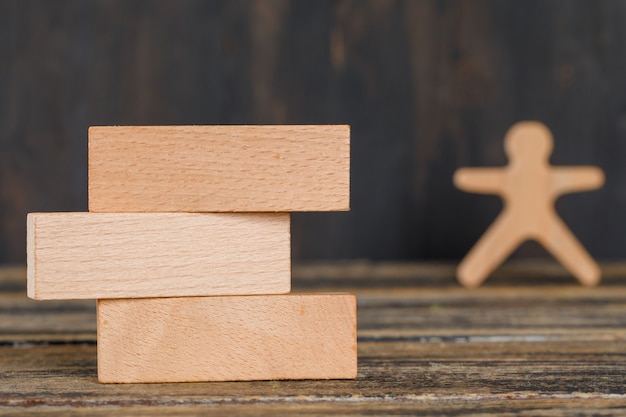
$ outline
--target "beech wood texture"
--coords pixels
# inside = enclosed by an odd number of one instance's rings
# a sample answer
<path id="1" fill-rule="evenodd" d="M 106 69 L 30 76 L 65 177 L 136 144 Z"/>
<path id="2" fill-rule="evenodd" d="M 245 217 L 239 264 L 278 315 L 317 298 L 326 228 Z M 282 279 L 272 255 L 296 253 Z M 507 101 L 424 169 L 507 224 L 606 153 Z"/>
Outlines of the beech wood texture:
<path id="1" fill-rule="evenodd" d="M 293 286 L 296 291 L 347 291 L 356 293 L 358 301 L 358 377 L 354 380 L 255 381 L 178 384 L 99 384 L 97 378 L 95 304 L 90 301 L 55 301 L 40 303 L 25 297 L 26 268 L 0 268 L 0 416 L 47 415 L 57 416 L 238 415 L 247 416 L 336 415 L 379 415 L 594 416 L 623 415 L 626 411 L 625 375 L 626 355 L 626 263 L 602 263 L 603 281 L 593 289 L 575 284 L 566 270 L 554 261 L 508 261 L 494 272 L 494 278 L 472 292 L 458 285 L 455 278 L 455 263 L 378 263 L 356 262 L 336 264 L 293 265 Z"/>
<path id="2" fill-rule="evenodd" d="M 286 295 L 165 298 L 98 301 L 98 380 L 105 383 L 134 383 L 306 379 L 338 379 L 355 378 L 357 373 L 356 316 L 356 296 L 345 294 L 291 294 Z"/>
<path id="3" fill-rule="evenodd" d="M 555 211 L 554 202 L 561 194 L 597 189 L 605 183 L 602 169 L 587 166 L 569 167 L 554 167 L 549 164 L 553 143 L 552 135 L 546 126 L 538 122 L 521 122 L 514 125 L 508 132 L 505 139 L 505 150 L 510 160 L 506 168 L 464 168 L 457 170 L 454 176 L 454 183 L 460 189 L 468 192 L 500 195 L 506 204 L 503 211 L 459 265 L 458 280 L 467 287 L 476 287 L 522 243 L 530 239 L 536 240 L 555 256 L 583 285 L 597 285 L 601 276 L 599 267 Z"/>
<path id="4" fill-rule="evenodd" d="M 276 126 L 158 126 L 90 127 L 89 132 L 89 210 L 95 212 L 253 212 L 336 211 L 349 209 L 350 159 L 350 127 L 345 125 Z"/>
<path id="5" fill-rule="evenodd" d="M 30 213 L 27 221 L 28 297 L 41 300 L 193 296 L 286 293 L 290 291 L 290 217 L 289 213 L 267 214 L 246 214 L 208 213 L 198 214 L 166 213 Z"/>

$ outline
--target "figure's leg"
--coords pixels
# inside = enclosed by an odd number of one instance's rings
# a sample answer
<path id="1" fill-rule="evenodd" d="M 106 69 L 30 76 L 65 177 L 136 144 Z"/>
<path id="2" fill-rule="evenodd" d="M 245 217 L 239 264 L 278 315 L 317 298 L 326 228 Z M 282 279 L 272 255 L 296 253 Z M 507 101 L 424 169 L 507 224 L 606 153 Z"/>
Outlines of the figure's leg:
<path id="1" fill-rule="evenodd" d="M 511 216 L 504 212 L 499 216 L 461 262 L 457 270 L 457 278 L 464 286 L 473 288 L 479 286 L 487 277 L 494 270 L 516 249 L 523 240 L 523 231 L 517 227 Z"/>
<path id="2" fill-rule="evenodd" d="M 543 235 L 537 240 L 541 243 L 584 285 L 591 286 L 598 284 L 601 277 L 601 272 L 599 267 L 568 227 L 555 213 L 550 226 Z"/>

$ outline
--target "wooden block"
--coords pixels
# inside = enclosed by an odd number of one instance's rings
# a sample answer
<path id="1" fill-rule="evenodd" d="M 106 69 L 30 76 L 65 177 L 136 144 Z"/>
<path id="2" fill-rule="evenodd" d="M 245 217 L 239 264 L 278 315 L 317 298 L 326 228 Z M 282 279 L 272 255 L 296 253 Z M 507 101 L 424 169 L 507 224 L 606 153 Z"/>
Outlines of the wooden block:
<path id="1" fill-rule="evenodd" d="M 79 299 L 264 294 L 290 292 L 290 217 L 288 213 L 269 214 L 211 213 L 200 214 L 174 213 L 32 213 L 28 215 L 27 227 L 28 296 L 35 299 Z"/>
<path id="2" fill-rule="evenodd" d="M 98 379 L 105 383 L 136 383 L 296 379 L 342 379 L 357 378 L 356 324 L 356 297 L 348 294 L 290 294 L 284 295 L 175 298 L 156 298 L 136 300 L 98 300 Z"/>
<path id="3" fill-rule="evenodd" d="M 459 281 L 467 287 L 476 287 L 523 242 L 530 239 L 536 240 L 555 256 L 583 285 L 597 285 L 601 277 L 600 268 L 556 212 L 554 202 L 561 194 L 597 189 L 604 184 L 604 173 L 600 168 L 588 166 L 552 166 L 548 161 L 553 148 L 553 138 L 548 128 L 540 122 L 527 121 L 514 124 L 505 137 L 505 149 L 510 161 L 508 166 L 501 168 L 461 168 L 455 173 L 454 180 L 457 187 L 468 192 L 500 195 L 506 204 L 503 211 L 459 265 L 457 273 Z"/>
<path id="4" fill-rule="evenodd" d="M 159 126 L 91 127 L 89 131 L 89 210 L 95 212 L 280 212 L 303 211 L 337 211 L 349 209 L 350 131 L 348 125 L 306 126 Z"/>

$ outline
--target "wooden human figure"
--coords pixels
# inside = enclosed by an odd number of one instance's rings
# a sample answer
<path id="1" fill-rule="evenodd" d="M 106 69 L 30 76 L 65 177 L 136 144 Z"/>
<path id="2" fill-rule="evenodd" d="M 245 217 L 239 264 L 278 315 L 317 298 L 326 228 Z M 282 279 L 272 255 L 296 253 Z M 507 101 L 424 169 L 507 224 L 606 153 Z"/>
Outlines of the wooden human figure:
<path id="1" fill-rule="evenodd" d="M 499 194 L 504 201 L 504 210 L 459 265 L 456 275 L 463 286 L 476 287 L 522 243 L 527 240 L 536 240 L 555 256 L 583 285 L 591 286 L 599 283 L 601 274 L 599 267 L 555 211 L 554 202 L 561 194 L 597 189 L 604 184 L 604 173 L 600 168 L 589 166 L 561 167 L 551 166 L 549 160 L 553 147 L 552 135 L 546 126 L 539 122 L 528 121 L 515 124 L 506 134 L 504 147 L 510 162 L 508 166 L 501 168 L 461 168 L 455 172 L 454 181 L 457 188 L 469 192 L 484 194 Z"/>

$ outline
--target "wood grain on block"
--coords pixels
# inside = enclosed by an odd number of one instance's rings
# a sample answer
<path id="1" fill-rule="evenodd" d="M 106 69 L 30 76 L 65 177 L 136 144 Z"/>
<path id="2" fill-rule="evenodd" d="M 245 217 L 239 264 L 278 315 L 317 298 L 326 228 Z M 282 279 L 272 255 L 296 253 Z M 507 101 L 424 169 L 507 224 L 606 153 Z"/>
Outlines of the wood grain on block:
<path id="1" fill-rule="evenodd" d="M 28 296 L 35 299 L 80 299 L 265 294 L 286 293 L 290 291 L 290 217 L 288 213 L 235 213 L 30 213 L 28 217 L 27 234 Z"/>
<path id="2" fill-rule="evenodd" d="M 349 209 L 350 129 L 348 125 L 325 125 L 293 126 L 166 126 L 90 127 L 89 132 L 89 210 L 95 212 L 231 212 L 340 211 Z"/>
<path id="3" fill-rule="evenodd" d="M 289 294 L 284 295 L 171 298 L 157 298 L 134 300 L 98 300 L 98 375 L 100 382 L 111 383 L 185 382 L 198 381 L 307 379 L 355 379 L 357 372 L 356 328 L 356 297 L 349 294 Z"/>

